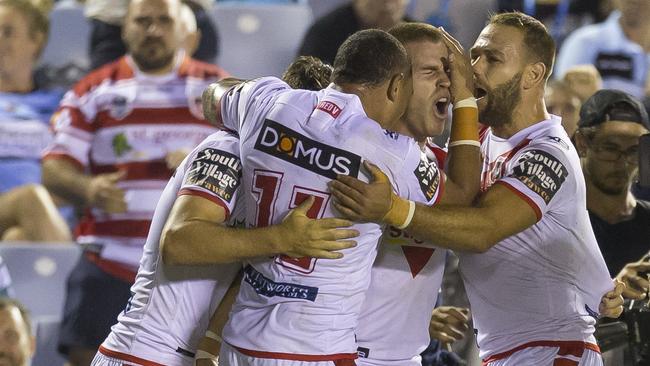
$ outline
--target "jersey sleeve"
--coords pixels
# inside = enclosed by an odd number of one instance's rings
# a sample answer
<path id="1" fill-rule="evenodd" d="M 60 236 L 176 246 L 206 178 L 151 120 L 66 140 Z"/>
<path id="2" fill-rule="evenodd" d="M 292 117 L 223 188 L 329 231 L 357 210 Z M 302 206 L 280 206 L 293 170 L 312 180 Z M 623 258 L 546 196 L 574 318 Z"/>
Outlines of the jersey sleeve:
<path id="1" fill-rule="evenodd" d="M 89 165 L 89 152 L 93 139 L 95 130 L 93 124 L 96 113 L 96 109 L 93 96 L 91 92 L 82 94 L 78 94 L 74 89 L 65 94 L 58 109 L 53 115 L 51 119 L 51 124 L 54 134 L 53 139 L 43 152 L 44 159 L 55 158 L 63 158 L 72 162 L 82 170 Z"/>
<path id="2" fill-rule="evenodd" d="M 569 166 L 567 157 L 561 150 L 548 146 L 531 146 L 523 149 L 514 156 L 511 163 L 506 168 L 506 174 L 495 184 L 502 184 L 515 193 L 528 203 L 535 212 L 539 221 L 550 206 L 552 199 L 568 189 L 562 190 L 563 186 L 571 184 L 567 178 L 576 179 L 569 176 Z"/>
<path id="3" fill-rule="evenodd" d="M 280 79 L 273 77 L 266 77 L 245 82 L 235 86 L 225 93 L 221 100 L 221 112 L 223 124 L 223 128 L 239 133 L 244 121 L 251 120 L 249 114 L 258 112 L 264 104 L 268 104 L 276 93 L 281 90 L 290 89 L 288 85 Z"/>
<path id="4" fill-rule="evenodd" d="M 221 131 L 210 136 L 195 149 L 189 156 L 177 173 L 183 173 L 182 183 L 178 195 L 189 195 L 202 197 L 224 208 L 228 217 L 233 210 L 241 182 L 242 172 L 239 150 L 239 140 L 231 134 Z"/>

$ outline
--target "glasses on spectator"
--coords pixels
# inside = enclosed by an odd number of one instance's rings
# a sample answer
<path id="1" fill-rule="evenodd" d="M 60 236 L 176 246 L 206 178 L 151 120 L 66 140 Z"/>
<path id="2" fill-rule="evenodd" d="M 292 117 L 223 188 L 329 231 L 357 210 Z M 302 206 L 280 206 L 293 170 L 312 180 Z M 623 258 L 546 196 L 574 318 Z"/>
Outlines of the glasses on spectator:
<path id="1" fill-rule="evenodd" d="M 629 148 L 625 150 L 621 150 L 615 145 L 606 143 L 602 144 L 595 144 L 590 142 L 590 147 L 594 153 L 594 156 L 598 159 L 602 161 L 608 162 L 612 162 L 619 161 L 623 157 L 629 163 L 634 164 L 638 163 L 638 145 Z"/>

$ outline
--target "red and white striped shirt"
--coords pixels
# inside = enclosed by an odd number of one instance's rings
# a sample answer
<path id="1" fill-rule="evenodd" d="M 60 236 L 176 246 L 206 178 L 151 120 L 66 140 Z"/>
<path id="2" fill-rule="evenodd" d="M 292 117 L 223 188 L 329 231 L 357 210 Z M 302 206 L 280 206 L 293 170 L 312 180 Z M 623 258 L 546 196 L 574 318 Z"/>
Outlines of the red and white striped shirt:
<path id="1" fill-rule="evenodd" d="M 141 72 L 131 58 L 126 56 L 89 74 L 64 96 L 59 109 L 52 119 L 55 137 L 51 145 L 46 149 L 44 159 L 61 158 L 68 159 L 89 175 L 123 171 L 127 174 L 117 185 L 124 190 L 127 207 L 126 213 L 110 214 L 96 208 L 87 210 L 77 230 L 77 242 L 103 245 L 101 253 L 102 268 L 118 277 L 133 281 L 155 207 L 166 184 L 173 172 L 166 166 L 165 159 L 168 153 L 182 149 L 191 150 L 217 129 L 202 116 L 201 95 L 206 86 L 227 75 L 220 67 L 191 60 L 181 52 L 177 54 L 173 71 L 162 75 L 152 75 Z"/>

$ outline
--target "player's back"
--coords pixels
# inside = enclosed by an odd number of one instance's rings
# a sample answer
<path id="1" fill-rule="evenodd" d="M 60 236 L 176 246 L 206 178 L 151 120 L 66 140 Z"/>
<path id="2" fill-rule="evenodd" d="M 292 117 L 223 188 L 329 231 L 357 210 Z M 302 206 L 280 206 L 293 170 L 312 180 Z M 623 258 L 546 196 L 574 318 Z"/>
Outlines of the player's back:
<path id="1" fill-rule="evenodd" d="M 331 87 L 319 92 L 290 90 L 278 79 L 267 78 L 256 81 L 249 91 L 243 89 L 238 105 L 250 105 L 233 114 L 228 112 L 230 105 L 226 101 L 224 119 L 238 118 L 243 168 L 243 186 L 249 223 L 258 226 L 279 223 L 289 210 L 311 195 L 317 199 L 308 214 L 312 218 L 335 217 L 327 184 L 339 174 L 353 176 L 368 181 L 361 171 L 361 162 L 367 158 L 388 174 L 398 194 L 425 202 L 434 201 L 414 174 L 420 164 L 422 154 L 414 140 L 382 129 L 378 124 L 367 117 L 357 96 L 340 92 Z M 295 259 L 283 256 L 251 262 L 246 268 L 242 288 L 224 333 L 227 342 L 243 350 L 318 356 L 323 360 L 345 357 L 352 358 L 355 353 L 354 329 L 370 278 L 370 268 L 376 255 L 376 247 L 381 234 L 381 226 L 371 223 L 354 225 L 360 233 L 355 248 L 343 251 L 344 258 L 336 260 Z M 265 85 L 274 91 L 264 92 Z M 248 104 L 246 98 L 256 100 Z"/>
<path id="2" fill-rule="evenodd" d="M 241 267 L 239 263 L 227 265 L 197 267 L 193 266 L 169 266 L 163 264 L 159 245 L 163 228 L 177 196 L 181 194 L 197 194 L 213 200 L 219 199 L 223 201 L 223 206 L 233 210 L 230 222 L 243 218 L 243 204 L 234 204 L 238 197 L 234 194 L 237 184 L 227 192 L 220 192 L 215 187 L 230 180 L 233 170 L 228 171 L 227 165 L 235 166 L 240 169 L 238 138 L 221 131 L 209 136 L 183 161 L 166 187 L 156 208 L 136 279 L 131 289 L 132 296 L 99 352 L 124 360 L 134 357 L 148 361 L 171 366 L 192 365 L 193 355 L 213 313 Z M 220 245 L 216 239 L 214 245 Z"/>
<path id="3" fill-rule="evenodd" d="M 553 117 L 528 128 L 505 140 L 488 133 L 482 144 L 482 152 L 484 156 L 483 183 L 486 188 L 494 183 L 503 185 L 521 196 L 537 214 L 538 222 L 525 230 L 503 240 L 486 252 L 481 254 L 459 253 L 461 272 L 469 297 L 482 356 L 493 355 L 533 341 L 574 341 L 593 342 L 594 318 L 601 296 L 612 286 L 607 269 L 594 237 L 587 215 L 585 185 L 577 153 L 560 124 L 559 118 Z"/>

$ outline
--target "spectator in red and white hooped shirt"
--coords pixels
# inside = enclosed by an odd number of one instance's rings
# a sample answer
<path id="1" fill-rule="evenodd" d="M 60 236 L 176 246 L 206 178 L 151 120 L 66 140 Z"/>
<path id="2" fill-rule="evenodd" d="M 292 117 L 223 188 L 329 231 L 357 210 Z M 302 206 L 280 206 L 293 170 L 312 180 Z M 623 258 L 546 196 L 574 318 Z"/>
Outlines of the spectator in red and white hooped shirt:
<path id="1" fill-rule="evenodd" d="M 74 366 L 89 365 L 98 347 L 108 333 L 118 314 L 128 303 L 130 292 L 155 207 L 166 184 L 187 153 L 217 129 L 204 119 L 201 109 L 201 94 L 206 86 L 226 75 L 223 69 L 188 58 L 181 49 L 185 35 L 179 19 L 181 2 L 177 0 L 140 0 L 131 2 L 124 24 L 123 37 L 130 53 L 115 62 L 92 72 L 67 93 L 53 119 L 55 139 L 45 152 L 43 170 L 43 182 L 50 190 L 87 209 L 77 231 L 77 240 L 88 247 L 69 279 L 59 347 Z"/>

